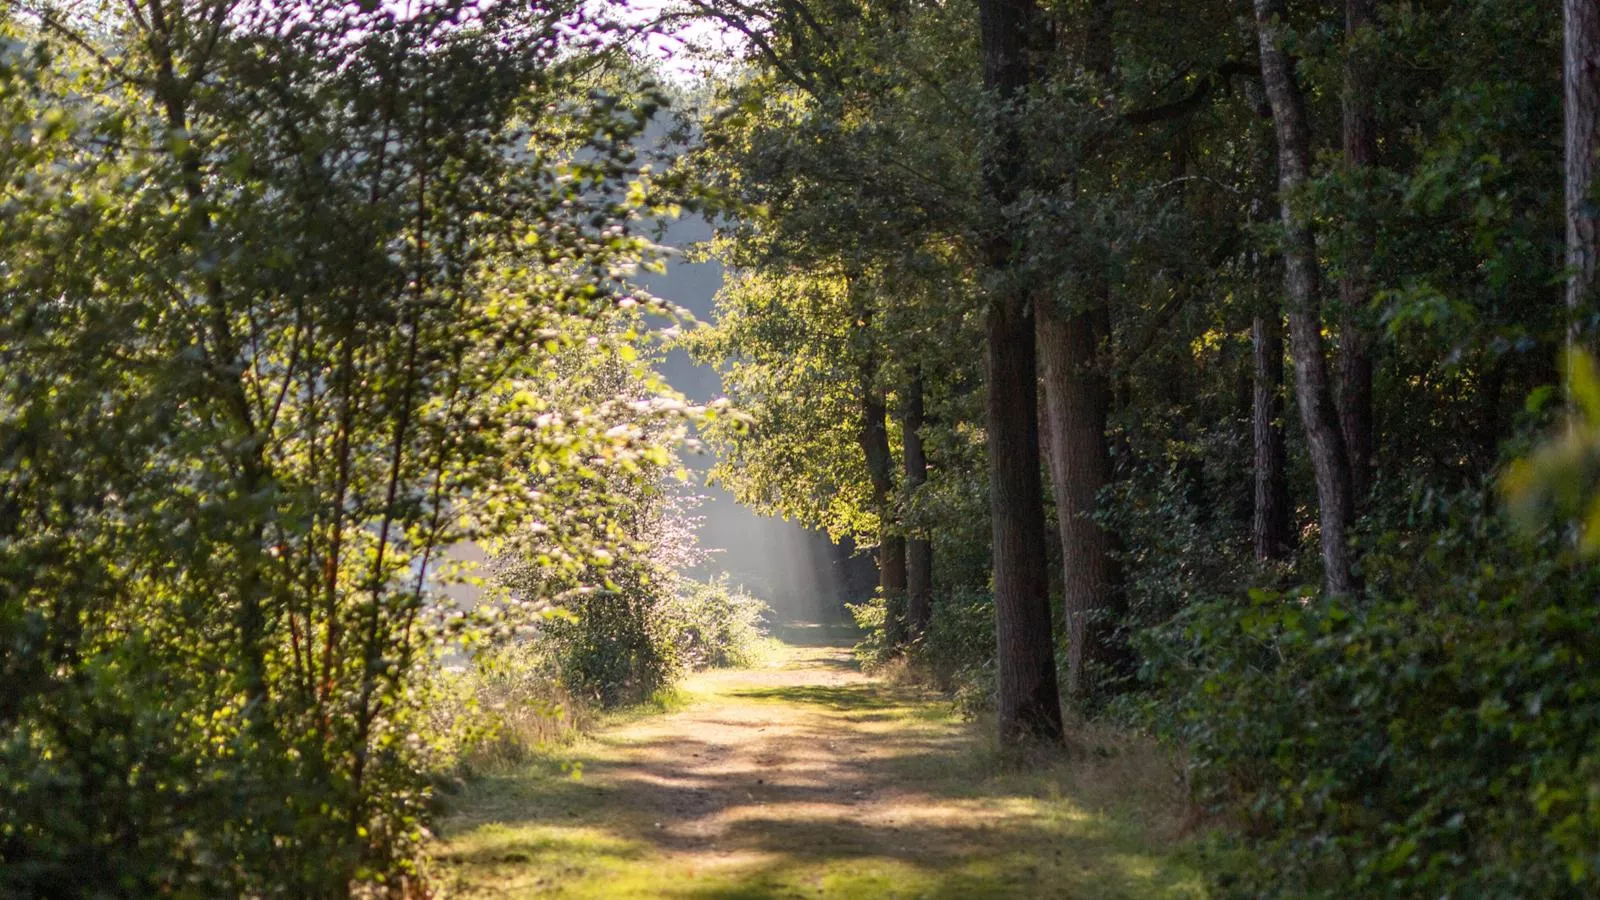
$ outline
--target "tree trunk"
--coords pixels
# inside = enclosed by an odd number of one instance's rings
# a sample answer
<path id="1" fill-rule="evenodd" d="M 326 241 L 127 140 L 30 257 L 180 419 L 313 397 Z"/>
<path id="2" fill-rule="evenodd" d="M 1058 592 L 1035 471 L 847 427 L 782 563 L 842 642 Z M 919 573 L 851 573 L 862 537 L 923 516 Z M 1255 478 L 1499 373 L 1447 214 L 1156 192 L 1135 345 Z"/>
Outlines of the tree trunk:
<path id="1" fill-rule="evenodd" d="M 1600 4 L 1592 0 L 1564 0 L 1565 201 L 1567 224 L 1567 264 L 1571 277 L 1566 286 L 1566 301 L 1569 318 L 1568 343 L 1572 349 L 1587 344 L 1590 338 L 1591 301 L 1600 249 L 1600 214 L 1593 196 L 1596 155 L 1600 148 Z"/>
<path id="2" fill-rule="evenodd" d="M 986 318 L 987 433 L 997 645 L 997 725 L 1000 744 L 1012 747 L 1030 738 L 1059 743 L 1064 737 L 1056 676 L 1046 562 L 1045 518 L 1040 474 L 1035 337 L 1030 289 L 1016 273 L 1022 237 L 1002 213 L 1020 197 L 1027 175 L 1022 128 L 1016 107 L 1035 78 L 1031 58 L 1048 35 L 1034 0 L 978 0 L 984 82 L 997 103 L 994 133 L 983 149 L 983 197 L 988 217 L 982 241 L 983 262 L 993 285 Z"/>
<path id="3" fill-rule="evenodd" d="M 906 546 L 907 572 L 907 629 L 912 638 L 921 637 L 932 621 L 933 565 L 933 549 L 925 528 L 918 527 L 910 532 Z M 914 372 L 909 382 L 902 412 L 903 446 L 906 490 L 909 498 L 926 482 L 928 465 L 922 434 L 925 419 L 923 388 L 920 372 Z"/>
<path id="4" fill-rule="evenodd" d="M 1477 382 L 1477 392 L 1480 404 L 1478 465 L 1485 471 L 1491 470 L 1499 461 L 1499 445 L 1501 438 L 1501 416 L 1500 409 L 1505 391 L 1507 368 L 1506 357 L 1497 355 L 1485 363 L 1480 363 L 1481 372 Z"/>
<path id="5" fill-rule="evenodd" d="M 1331 392 L 1321 329 L 1321 288 L 1315 242 L 1310 226 L 1288 200 L 1310 180 L 1310 132 L 1303 96 L 1295 79 L 1294 66 L 1283 47 L 1284 5 L 1281 0 L 1254 0 L 1260 48 L 1262 79 L 1273 112 L 1278 151 L 1286 285 L 1291 350 L 1294 360 L 1296 397 L 1317 485 L 1325 586 L 1331 594 L 1347 595 L 1359 592 L 1349 540 L 1354 504 L 1348 455 Z"/>
<path id="6" fill-rule="evenodd" d="M 908 638 L 906 619 L 907 560 L 907 542 L 904 536 L 896 534 L 884 534 L 880 539 L 878 554 L 880 573 L 879 589 L 885 600 L 886 613 L 885 624 L 885 642 L 888 647 L 894 649 L 903 648 Z"/>
<path id="7" fill-rule="evenodd" d="M 1090 313 L 1061 316 L 1047 298 L 1036 304 L 1039 353 L 1044 390 L 1049 468 L 1055 492 L 1063 560 L 1064 618 L 1068 637 L 1066 694 L 1073 700 L 1083 700 L 1093 693 L 1095 675 L 1115 658 L 1115 634 L 1118 623 L 1117 581 L 1110 537 L 1094 518 L 1100 491 L 1111 479 L 1111 464 L 1104 436 L 1109 412 L 1109 384 L 1098 362 L 1099 332 Z"/>
<path id="8" fill-rule="evenodd" d="M 999 732 L 1002 743 L 1013 744 L 1029 737 L 1059 742 L 1063 736 L 1055 666 L 1046 559 L 1045 521 L 1039 463 L 1034 328 L 1027 306 L 996 297 L 987 321 L 988 433 L 997 643 Z"/>
<path id="9" fill-rule="evenodd" d="M 1363 502 L 1370 491 L 1375 438 L 1374 431 L 1372 338 L 1361 316 L 1372 300 L 1371 267 L 1374 239 L 1368 215 L 1362 212 L 1340 284 L 1341 311 L 1339 371 L 1339 415 L 1350 463 L 1352 492 L 1357 503 Z M 1343 109 L 1344 164 L 1351 172 L 1374 167 L 1378 155 L 1374 99 L 1376 70 L 1372 54 L 1363 44 L 1371 39 L 1362 33 L 1375 25 L 1376 0 L 1346 0 L 1346 27 L 1347 47 Z"/>
<path id="10" fill-rule="evenodd" d="M 902 645 L 906 638 L 904 608 L 907 579 L 906 543 L 896 524 L 892 506 L 894 488 L 893 463 L 887 429 L 887 406 L 884 393 L 876 384 L 876 354 L 869 350 L 862 359 L 862 417 L 860 440 L 871 482 L 873 504 L 879 519 L 878 549 L 879 587 L 886 604 L 885 638 L 890 648 Z"/>
<path id="11" fill-rule="evenodd" d="M 1254 444 L 1254 497 L 1252 533 L 1255 558 L 1260 561 L 1278 560 L 1287 556 L 1293 545 L 1286 475 L 1286 454 L 1281 421 L 1283 413 L 1283 332 L 1281 316 L 1275 311 L 1255 317 L 1252 327 L 1254 366 L 1252 413 Z"/>
<path id="12" fill-rule="evenodd" d="M 1111 481 L 1111 467 L 1105 432 L 1111 405 L 1111 388 L 1100 354 L 1100 341 L 1110 338 L 1108 300 L 1103 276 L 1085 298 L 1087 310 L 1064 316 L 1050 297 L 1040 296 L 1035 306 L 1044 397 L 1043 425 L 1048 435 L 1044 445 L 1055 493 L 1062 554 L 1065 626 L 1068 635 L 1066 693 L 1076 703 L 1092 697 L 1097 677 L 1118 668 L 1126 657 L 1116 638 L 1121 620 L 1119 580 L 1113 555 L 1113 538 L 1093 519 L 1100 491 Z M 1092 0 L 1084 11 L 1082 61 L 1107 89 L 1113 77 L 1114 53 L 1111 31 L 1114 10 L 1112 0 Z"/>

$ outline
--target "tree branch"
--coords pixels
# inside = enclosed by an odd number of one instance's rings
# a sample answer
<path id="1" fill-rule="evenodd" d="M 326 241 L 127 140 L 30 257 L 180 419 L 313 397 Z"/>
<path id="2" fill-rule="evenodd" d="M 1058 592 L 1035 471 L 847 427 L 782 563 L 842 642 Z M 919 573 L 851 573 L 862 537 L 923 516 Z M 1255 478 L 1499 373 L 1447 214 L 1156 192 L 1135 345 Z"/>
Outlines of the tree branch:
<path id="1" fill-rule="evenodd" d="M 1125 122 L 1136 127 L 1183 118 L 1196 112 L 1205 105 L 1220 82 L 1225 94 L 1231 86 L 1232 77 L 1240 76 L 1260 78 L 1259 67 L 1251 64 L 1230 61 L 1222 64 L 1216 70 L 1201 77 L 1190 94 L 1182 99 L 1150 108 L 1128 112 L 1122 116 Z"/>

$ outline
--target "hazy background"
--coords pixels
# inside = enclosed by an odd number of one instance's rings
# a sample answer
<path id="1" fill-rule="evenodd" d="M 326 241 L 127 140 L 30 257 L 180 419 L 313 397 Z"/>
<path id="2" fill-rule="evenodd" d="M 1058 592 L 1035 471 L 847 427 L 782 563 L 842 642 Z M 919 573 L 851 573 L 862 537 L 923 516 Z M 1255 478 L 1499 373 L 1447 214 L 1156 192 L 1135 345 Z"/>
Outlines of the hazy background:
<path id="1" fill-rule="evenodd" d="M 723 489 L 705 485 L 705 474 L 715 461 L 709 454 L 688 454 L 684 461 L 694 474 L 697 491 L 707 498 L 698 513 L 705 518 L 699 529 L 700 543 L 714 554 L 701 573 L 708 576 L 726 571 L 731 579 L 772 604 L 779 620 L 822 621 L 843 617 L 842 602 L 864 600 L 872 591 L 876 576 L 869 558 L 851 558 L 850 552 L 831 543 L 826 536 L 776 518 L 760 516 L 738 503 Z M 650 274 L 640 278 L 640 285 L 652 293 L 691 310 L 697 319 L 710 323 L 714 317 L 714 300 L 723 278 L 722 266 L 715 262 L 690 262 L 675 252 L 664 275 Z M 720 377 L 712 367 L 695 364 L 681 349 L 670 351 L 660 371 L 672 386 L 697 403 L 712 400 L 722 394 Z M 679 252 L 711 237 L 711 225 L 699 216 L 686 216 L 668 224 L 661 243 Z"/>

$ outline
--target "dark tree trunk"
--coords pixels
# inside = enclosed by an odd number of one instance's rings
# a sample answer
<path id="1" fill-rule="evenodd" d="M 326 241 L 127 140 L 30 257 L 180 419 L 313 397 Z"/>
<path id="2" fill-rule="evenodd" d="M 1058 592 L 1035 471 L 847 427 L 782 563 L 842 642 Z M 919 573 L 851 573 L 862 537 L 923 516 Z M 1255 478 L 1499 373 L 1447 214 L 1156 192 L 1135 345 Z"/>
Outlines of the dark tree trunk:
<path id="1" fill-rule="evenodd" d="M 1501 438 L 1501 416 L 1500 409 L 1504 395 L 1507 371 L 1506 357 L 1498 356 L 1487 363 L 1478 380 L 1477 392 L 1480 399 L 1479 444 L 1479 466 L 1486 471 L 1492 469 L 1499 461 L 1499 445 Z"/>
<path id="2" fill-rule="evenodd" d="M 1118 586 L 1110 536 L 1094 519 L 1099 493 L 1111 480 L 1111 465 L 1105 438 L 1111 390 L 1099 360 L 1098 344 L 1102 335 L 1090 313 L 1061 316 L 1048 299 L 1037 303 L 1037 322 L 1046 422 L 1050 437 L 1045 443 L 1056 502 L 1063 560 L 1064 618 L 1068 637 L 1066 694 L 1075 701 L 1093 694 L 1093 677 L 1121 656 L 1116 649 Z"/>
<path id="3" fill-rule="evenodd" d="M 1320 276 L 1314 237 L 1309 224 L 1288 201 L 1289 196 L 1309 181 L 1311 156 L 1310 133 L 1303 96 L 1295 79 L 1294 64 L 1283 47 L 1284 5 L 1280 0 L 1254 0 L 1264 87 L 1272 108 L 1278 149 L 1281 214 L 1285 232 L 1284 259 L 1291 350 L 1294 358 L 1296 397 L 1317 484 L 1322 555 L 1326 590 L 1339 596 L 1360 592 L 1349 540 L 1354 508 L 1349 459 L 1332 395 L 1322 337 Z"/>
<path id="4" fill-rule="evenodd" d="M 1575 347 L 1589 343 L 1592 296 L 1600 251 L 1600 217 L 1593 194 L 1597 151 L 1600 152 L 1600 4 L 1592 0 L 1564 0 L 1565 201 L 1567 225 L 1567 265 L 1571 275 L 1565 293 L 1569 319 L 1568 344 Z"/>
<path id="5" fill-rule="evenodd" d="M 1030 290 L 1017 275 L 1020 238 L 1002 212 L 1019 198 L 1027 177 L 1022 130 L 1016 107 L 1034 79 L 1031 56 L 1046 44 L 1047 30 L 1034 0 L 978 0 L 984 82 L 998 104 L 992 139 L 986 145 L 982 162 L 984 198 L 988 219 L 982 241 L 983 262 L 994 285 L 986 316 L 987 432 L 997 644 L 997 723 L 1000 742 L 1011 747 L 1029 738 L 1059 743 L 1064 737 L 1056 675 L 1046 561 L 1046 529 L 1040 473 L 1035 335 Z"/>
<path id="6" fill-rule="evenodd" d="M 879 588 L 886 601 L 885 640 L 888 647 L 895 648 L 903 647 L 907 640 L 906 603 L 907 579 L 907 541 L 904 536 L 896 534 L 884 534 L 881 539 L 878 555 L 880 571 Z"/>
<path id="7" fill-rule="evenodd" d="M 871 481 L 873 505 L 879 516 L 879 544 L 877 555 L 880 576 L 879 587 L 889 612 L 885 622 L 886 641 L 892 648 L 902 645 L 906 638 L 904 610 L 907 581 L 906 543 L 893 514 L 892 500 L 894 491 L 893 462 L 887 431 L 887 407 L 884 392 L 876 386 L 876 355 L 870 351 L 864 357 L 861 388 L 863 393 L 860 439 Z"/>
<path id="8" fill-rule="evenodd" d="M 1286 477 L 1286 453 L 1281 422 L 1284 408 L 1282 393 L 1284 376 L 1282 320 L 1277 311 L 1256 316 L 1252 326 L 1254 368 L 1252 414 L 1254 445 L 1254 499 L 1252 523 L 1253 546 L 1256 559 L 1262 561 L 1283 559 L 1294 545 Z"/>
<path id="9" fill-rule="evenodd" d="M 1121 617 L 1119 582 L 1111 537 L 1094 519 L 1099 494 L 1112 478 L 1106 431 L 1112 392 L 1099 347 L 1110 331 L 1107 294 L 1103 277 L 1085 297 L 1084 311 L 1064 315 L 1050 297 L 1040 295 L 1035 306 L 1044 397 L 1044 427 L 1049 437 L 1044 443 L 1055 492 L 1063 570 L 1064 622 L 1068 637 L 1065 693 L 1075 702 L 1082 702 L 1094 695 L 1096 678 L 1120 668 L 1126 656 L 1117 638 Z M 1108 86 L 1113 76 L 1114 50 L 1111 38 L 1112 0 L 1093 0 L 1084 12 L 1082 59 L 1086 69 Z"/>
<path id="10" fill-rule="evenodd" d="M 1362 317 L 1372 298 L 1371 268 L 1374 238 L 1367 214 L 1362 213 L 1340 284 L 1341 313 L 1339 371 L 1339 415 L 1350 463 L 1352 492 L 1359 505 L 1370 491 L 1375 440 L 1372 339 Z M 1344 163 L 1352 172 L 1373 167 L 1377 159 L 1377 139 L 1374 97 L 1376 68 L 1365 32 L 1376 23 L 1376 0 L 1346 0 L 1346 23 L 1347 49 L 1343 106 Z"/>
<path id="11" fill-rule="evenodd" d="M 925 529 L 918 527 L 908 535 L 906 547 L 907 575 L 906 581 L 907 599 L 907 628 L 911 637 L 920 637 L 925 633 L 932 620 L 933 570 L 933 549 Z M 909 382 L 902 410 L 902 420 L 905 484 L 908 497 L 926 482 L 928 465 L 922 434 L 924 423 L 924 392 L 920 373 L 914 372 Z"/>
<path id="12" fill-rule="evenodd" d="M 1034 325 L 1027 306 L 997 301 L 990 308 L 987 325 L 988 433 L 997 642 L 998 708 L 1001 741 L 1011 745 L 1026 737 L 1060 741 L 1063 735 L 1056 678 L 1046 556 L 1045 520 L 1039 463 Z"/>

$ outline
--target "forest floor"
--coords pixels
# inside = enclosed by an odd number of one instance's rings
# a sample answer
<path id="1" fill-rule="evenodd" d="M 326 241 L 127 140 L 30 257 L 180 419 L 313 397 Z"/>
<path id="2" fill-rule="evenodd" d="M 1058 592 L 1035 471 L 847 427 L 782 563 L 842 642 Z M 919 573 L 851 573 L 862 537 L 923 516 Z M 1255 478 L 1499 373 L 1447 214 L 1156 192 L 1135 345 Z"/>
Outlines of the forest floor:
<path id="1" fill-rule="evenodd" d="M 765 666 L 697 674 L 686 683 L 687 703 L 677 711 L 616 722 L 555 756 L 502 776 L 476 778 L 450 802 L 434 864 L 443 897 L 745 898 L 836 897 L 1202 898 L 1199 877 L 1175 857 L 1184 812 L 1172 760 L 1146 742 L 1109 732 L 1078 729 L 1071 751 L 1023 768 L 1002 764 L 982 723 L 962 722 L 945 702 L 927 692 L 864 675 L 853 662 L 847 640 L 821 626 L 791 629 Z"/>

